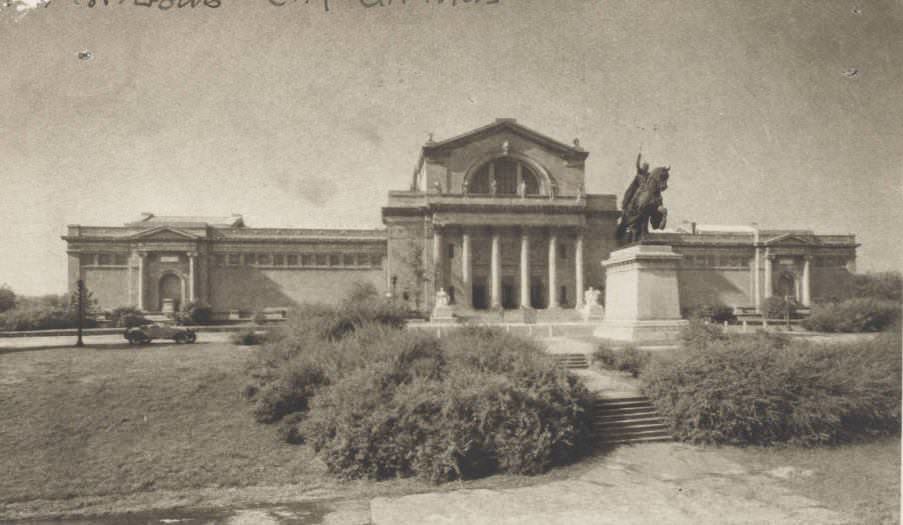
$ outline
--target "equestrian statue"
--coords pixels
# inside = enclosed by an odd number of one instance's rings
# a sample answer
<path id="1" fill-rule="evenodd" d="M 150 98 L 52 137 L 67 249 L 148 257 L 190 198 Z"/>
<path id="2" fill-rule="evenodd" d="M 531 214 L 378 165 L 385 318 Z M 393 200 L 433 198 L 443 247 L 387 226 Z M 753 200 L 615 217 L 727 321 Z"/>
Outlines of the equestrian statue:
<path id="1" fill-rule="evenodd" d="M 642 162 L 642 153 L 637 156 L 637 173 L 624 195 L 622 202 L 622 210 L 615 237 L 621 242 L 634 242 L 639 241 L 648 236 L 650 223 L 654 229 L 665 229 L 667 217 L 667 210 L 663 205 L 662 192 L 667 189 L 670 167 L 657 167 L 650 172 L 648 163 Z"/>

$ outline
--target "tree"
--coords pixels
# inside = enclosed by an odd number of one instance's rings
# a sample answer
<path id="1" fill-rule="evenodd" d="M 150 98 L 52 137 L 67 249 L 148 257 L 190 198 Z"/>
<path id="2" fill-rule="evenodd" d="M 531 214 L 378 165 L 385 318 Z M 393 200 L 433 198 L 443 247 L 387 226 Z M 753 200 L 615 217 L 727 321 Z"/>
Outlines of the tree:
<path id="1" fill-rule="evenodd" d="M 16 295 L 12 289 L 8 285 L 4 283 L 3 285 L 0 285 L 0 313 L 8 311 L 16 306 Z"/>
<path id="2" fill-rule="evenodd" d="M 416 309 L 420 310 L 422 296 L 424 292 L 425 283 L 432 282 L 424 261 L 424 251 L 422 243 L 418 243 L 414 238 L 408 241 L 405 251 L 400 258 L 403 263 L 409 268 L 409 277 L 405 287 L 413 288 L 414 292 L 414 298 Z"/>

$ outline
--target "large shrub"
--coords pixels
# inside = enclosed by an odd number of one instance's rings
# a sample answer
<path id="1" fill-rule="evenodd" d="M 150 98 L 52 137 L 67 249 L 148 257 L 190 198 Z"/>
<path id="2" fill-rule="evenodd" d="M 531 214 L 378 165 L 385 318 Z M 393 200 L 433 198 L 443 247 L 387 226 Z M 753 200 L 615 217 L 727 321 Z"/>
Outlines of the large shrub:
<path id="1" fill-rule="evenodd" d="M 628 345 L 623 348 L 613 349 L 603 343 L 599 345 L 593 356 L 593 362 L 605 369 L 621 371 L 630 373 L 634 377 L 638 377 L 646 367 L 650 361 L 650 353 L 640 350 L 634 346 Z"/>
<path id="2" fill-rule="evenodd" d="M 665 364 L 654 360 L 643 376 L 644 390 L 670 422 L 676 437 L 694 442 L 766 445 L 785 442 L 805 444 L 835 443 L 850 440 L 862 435 L 899 432 L 900 421 L 901 373 L 900 339 L 898 334 L 887 332 L 873 342 L 826 346 L 775 339 L 763 333 L 750 336 L 721 337 L 702 345 L 686 346 Z"/>
<path id="3" fill-rule="evenodd" d="M 213 310 L 210 305 L 202 301 L 195 301 L 185 304 L 183 312 L 187 318 L 184 320 L 193 324 L 201 325 L 210 324 L 212 320 Z"/>
<path id="4" fill-rule="evenodd" d="M 401 332 L 370 343 L 383 358 L 374 359 L 349 372 L 314 396 L 307 418 L 300 424 L 301 432 L 331 470 L 343 478 L 382 478 L 413 475 L 436 482 L 478 476 L 498 471 L 528 474 L 539 473 L 554 465 L 570 461 L 585 451 L 589 438 L 587 391 L 573 378 L 557 368 L 532 342 L 494 331 L 477 329 L 459 331 L 440 341 L 427 335 Z"/>
<path id="5" fill-rule="evenodd" d="M 868 298 L 891 301 L 900 302 L 903 297 L 903 276 L 898 272 L 885 272 L 858 274 L 845 273 L 832 274 L 831 286 L 820 290 L 820 294 L 815 298 L 817 302 L 839 302 L 859 298 Z"/>
<path id="6" fill-rule="evenodd" d="M 121 306 L 112 310 L 110 316 L 110 320 L 113 326 L 118 327 L 131 327 L 140 325 L 145 323 L 146 321 L 140 309 L 130 306 Z"/>
<path id="7" fill-rule="evenodd" d="M 414 476 L 434 481 L 474 477 L 498 471 L 535 474 L 584 454 L 589 440 L 589 394 L 575 378 L 560 370 L 533 342 L 488 329 L 464 329 L 440 340 L 425 332 L 403 330 L 395 305 L 368 300 L 356 305 L 351 301 L 339 308 L 320 306 L 301 309 L 309 315 L 290 320 L 273 342 L 264 346 L 250 367 L 253 382 L 245 390 L 254 403 L 254 415 L 260 422 L 280 422 L 279 435 L 291 442 L 305 441 L 315 449 L 331 471 L 344 478 Z"/>
<path id="8" fill-rule="evenodd" d="M 733 307 L 718 303 L 712 304 L 701 304 L 685 308 L 683 314 L 685 318 L 692 319 L 701 319 L 719 323 L 736 321 L 736 317 Z"/>
<path id="9" fill-rule="evenodd" d="M 812 307 L 811 315 L 802 322 L 805 329 L 823 332 L 873 332 L 883 330 L 899 322 L 901 311 L 900 302 L 868 298 L 852 299 L 838 303 L 817 304 Z"/>

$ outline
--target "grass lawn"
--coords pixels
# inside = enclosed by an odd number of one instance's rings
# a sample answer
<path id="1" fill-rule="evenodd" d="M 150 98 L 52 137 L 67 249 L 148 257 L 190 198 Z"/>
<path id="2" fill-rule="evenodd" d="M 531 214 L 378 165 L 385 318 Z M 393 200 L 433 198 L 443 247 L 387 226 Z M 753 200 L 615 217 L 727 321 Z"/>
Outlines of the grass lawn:
<path id="1" fill-rule="evenodd" d="M 323 468 L 311 459 L 309 448 L 280 443 L 272 428 L 256 424 L 248 413 L 248 404 L 240 396 L 243 364 L 249 351 L 229 344 L 177 345 L 155 344 L 142 347 L 123 345 L 96 348 L 39 350 L 0 354 L 0 473 L 0 503 L 42 498 L 54 499 L 169 489 L 297 483 L 322 477 Z"/>
<path id="2" fill-rule="evenodd" d="M 901 445 L 899 436 L 874 441 L 833 447 L 810 448 L 792 447 L 749 447 L 745 448 L 722 447 L 717 450 L 726 457 L 755 471 L 767 472 L 779 479 L 795 492 L 818 501 L 828 508 L 845 513 L 856 518 L 858 524 L 900 524 L 901 456 Z"/>
<path id="3" fill-rule="evenodd" d="M 157 343 L 146 346 L 111 345 L 102 347 L 38 349 L 0 353 L 0 518 L 62 514 L 95 507 L 106 513 L 164 505 L 163 500 L 200 507 L 234 504 L 240 498 L 263 501 L 303 498 L 360 498 L 462 488 L 508 488 L 562 479 L 586 466 L 579 464 L 531 477 L 504 475 L 438 486 L 412 479 L 371 482 L 338 482 L 314 456 L 309 446 L 284 444 L 276 435 L 276 428 L 254 422 L 250 404 L 239 395 L 245 382 L 244 366 L 252 350 L 226 343 L 179 345 Z M 232 487 L 247 489 L 238 494 Z M 170 491 L 186 495 L 177 498 Z"/>

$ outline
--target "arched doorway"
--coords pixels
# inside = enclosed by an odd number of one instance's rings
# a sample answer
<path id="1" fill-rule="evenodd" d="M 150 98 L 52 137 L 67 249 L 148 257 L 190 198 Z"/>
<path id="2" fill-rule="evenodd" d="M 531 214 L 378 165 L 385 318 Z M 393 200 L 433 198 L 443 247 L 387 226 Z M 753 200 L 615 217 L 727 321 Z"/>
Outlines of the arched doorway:
<path id="1" fill-rule="evenodd" d="M 162 276 L 159 282 L 159 308 L 161 312 L 175 312 L 179 310 L 181 306 L 182 296 L 182 280 L 177 274 L 169 273 Z"/>
<path id="2" fill-rule="evenodd" d="M 784 271 L 780 275 L 776 283 L 775 292 L 779 297 L 788 297 L 796 299 L 796 285 L 795 278 L 792 272 Z"/>

